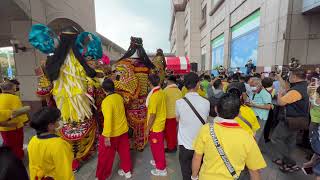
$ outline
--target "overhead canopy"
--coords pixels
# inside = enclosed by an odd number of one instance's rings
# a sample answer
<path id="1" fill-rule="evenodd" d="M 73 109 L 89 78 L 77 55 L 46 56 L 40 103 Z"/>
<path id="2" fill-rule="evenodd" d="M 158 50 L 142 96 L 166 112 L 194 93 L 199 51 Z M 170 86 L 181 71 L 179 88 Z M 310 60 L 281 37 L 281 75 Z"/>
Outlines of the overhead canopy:
<path id="1" fill-rule="evenodd" d="M 167 66 L 167 70 L 171 70 L 172 71 L 176 74 L 184 74 L 189 73 L 191 68 L 189 58 L 187 57 L 167 57 L 165 58 Z"/>

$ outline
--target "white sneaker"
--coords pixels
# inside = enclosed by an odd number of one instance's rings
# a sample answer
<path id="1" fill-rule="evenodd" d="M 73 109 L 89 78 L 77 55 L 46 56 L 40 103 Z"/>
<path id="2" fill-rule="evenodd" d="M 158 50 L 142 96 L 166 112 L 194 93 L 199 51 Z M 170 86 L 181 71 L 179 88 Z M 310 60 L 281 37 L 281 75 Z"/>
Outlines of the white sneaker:
<path id="1" fill-rule="evenodd" d="M 162 170 L 157 169 L 153 169 L 152 171 L 151 169 L 151 174 L 155 176 L 167 176 L 167 170 L 166 169 Z"/>
<path id="2" fill-rule="evenodd" d="M 127 179 L 129 179 L 133 176 L 132 175 L 130 171 L 126 173 L 121 169 L 119 169 L 118 172 L 119 176 L 123 176 Z"/>
<path id="3" fill-rule="evenodd" d="M 154 167 L 156 166 L 155 160 L 150 160 L 150 164 Z"/>

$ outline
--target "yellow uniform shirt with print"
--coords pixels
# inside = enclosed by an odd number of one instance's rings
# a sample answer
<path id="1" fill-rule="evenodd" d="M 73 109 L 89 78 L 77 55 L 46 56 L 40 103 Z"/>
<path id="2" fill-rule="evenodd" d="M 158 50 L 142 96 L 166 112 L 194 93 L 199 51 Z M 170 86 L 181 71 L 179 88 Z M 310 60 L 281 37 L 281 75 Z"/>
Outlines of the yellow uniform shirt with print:
<path id="1" fill-rule="evenodd" d="M 40 139 L 35 136 L 30 140 L 28 147 L 29 163 L 29 167 L 30 179 L 33 180 L 38 176 L 38 179 L 41 179 L 41 177 L 46 176 L 51 177 L 55 180 L 75 180 L 72 168 L 73 154 L 71 145 L 66 141 L 59 137 L 56 137 L 44 139 Z"/>
<path id="2" fill-rule="evenodd" d="M 166 115 L 166 97 L 164 91 L 160 89 L 152 94 L 149 100 L 148 109 L 148 121 L 150 117 L 150 114 L 155 114 L 156 118 L 155 119 L 152 128 L 151 126 L 151 131 L 156 132 L 161 132 L 165 129 Z"/>
<path id="3" fill-rule="evenodd" d="M 102 101 L 101 107 L 104 118 L 104 126 L 103 130 L 102 135 L 106 137 L 116 137 L 128 132 L 128 127 L 127 120 L 125 112 L 124 102 L 122 96 L 118 94 L 112 94 L 108 96 Z"/>
<path id="4" fill-rule="evenodd" d="M 12 115 L 12 111 L 8 110 L 0 110 L 0 122 L 8 121 Z"/>
<path id="5" fill-rule="evenodd" d="M 266 163 L 253 136 L 250 135 L 244 130 L 240 127 L 225 127 L 216 123 L 215 123 L 214 127 L 216 135 L 220 143 L 230 162 L 236 171 L 237 175 L 240 175 L 245 166 L 249 169 L 254 170 L 258 170 L 266 167 Z M 217 150 L 213 142 L 212 138 L 210 134 L 210 129 L 208 123 L 201 128 L 201 129 L 194 143 L 194 147 L 195 153 L 200 155 L 204 155 L 203 163 L 199 175 L 199 180 L 231 180 L 233 179 L 226 167 Z"/>
<path id="6" fill-rule="evenodd" d="M 176 101 L 182 98 L 182 94 L 178 87 L 168 87 L 164 89 L 164 90 L 166 97 L 166 109 L 167 119 L 175 118 L 176 116 Z"/>
<path id="7" fill-rule="evenodd" d="M 200 87 L 197 91 L 198 94 L 202 97 L 206 98 L 206 94 L 205 91 L 201 90 L 201 89 Z M 183 97 L 188 93 L 188 89 L 184 86 L 183 85 L 182 92 L 182 97 Z"/>
<path id="8" fill-rule="evenodd" d="M 238 117 L 235 118 L 235 119 L 243 129 L 247 131 L 250 135 L 254 135 L 259 128 L 260 130 L 260 125 L 256 116 L 254 112 L 250 107 L 243 105 L 240 108 L 240 112 L 241 116 L 247 120 L 250 123 L 251 127 Z"/>
<path id="9" fill-rule="evenodd" d="M 5 93 L 1 93 L 0 96 L 0 111 L 12 111 L 23 107 L 22 103 L 19 97 L 15 95 Z M 9 131 L 17 129 L 15 128 L 19 128 L 23 127 L 25 122 L 29 120 L 28 119 L 27 115 L 22 115 L 20 116 L 19 116 L 9 121 L 11 122 L 18 123 L 17 127 L 0 127 L 0 131 Z"/>

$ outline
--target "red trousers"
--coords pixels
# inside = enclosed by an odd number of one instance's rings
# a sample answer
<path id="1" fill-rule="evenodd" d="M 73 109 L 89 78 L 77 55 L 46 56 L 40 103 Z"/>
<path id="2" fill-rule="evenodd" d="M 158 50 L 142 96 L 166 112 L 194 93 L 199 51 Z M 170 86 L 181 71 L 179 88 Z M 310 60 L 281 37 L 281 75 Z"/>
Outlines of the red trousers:
<path id="1" fill-rule="evenodd" d="M 154 132 L 150 131 L 149 137 L 149 141 L 151 149 L 152 154 L 156 165 L 156 168 L 160 170 L 164 170 L 166 167 L 166 163 L 164 147 L 164 133 L 162 132 Z"/>
<path id="2" fill-rule="evenodd" d="M 177 123 L 176 118 L 170 118 L 172 119 L 168 119 L 166 120 L 165 129 L 165 139 L 167 143 L 167 147 L 169 150 L 173 150 L 173 149 L 177 148 Z"/>
<path id="3" fill-rule="evenodd" d="M 108 178 L 111 174 L 112 172 L 112 168 L 115 155 L 116 152 L 118 152 L 120 159 L 120 167 L 126 173 L 132 170 L 132 166 L 130 153 L 130 149 L 128 135 L 127 133 L 124 134 L 117 137 L 111 137 L 110 140 L 111 146 L 106 146 L 105 143 L 105 137 L 101 135 L 100 135 L 99 139 L 98 152 L 98 161 L 96 173 L 96 177 L 100 180 L 104 180 Z"/>
<path id="4" fill-rule="evenodd" d="M 3 145 L 9 147 L 12 151 L 18 158 L 22 160 L 24 156 L 23 146 L 24 134 L 23 128 L 18 128 L 20 129 L 17 129 L 9 131 L 2 131 L 1 134 L 3 141 Z"/>

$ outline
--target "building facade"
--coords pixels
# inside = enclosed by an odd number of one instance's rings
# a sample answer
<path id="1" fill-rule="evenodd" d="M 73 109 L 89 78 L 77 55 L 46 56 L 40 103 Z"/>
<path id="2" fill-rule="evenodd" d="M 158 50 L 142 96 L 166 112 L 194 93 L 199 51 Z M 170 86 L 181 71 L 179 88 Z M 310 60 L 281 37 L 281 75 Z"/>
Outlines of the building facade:
<path id="1" fill-rule="evenodd" d="M 244 67 L 248 60 L 252 59 L 260 71 L 265 67 L 270 67 L 277 64 L 278 65 L 287 64 L 291 58 L 299 59 L 301 64 L 320 64 L 320 16 L 319 12 L 320 0 L 213 0 L 185 0 L 183 1 L 172 1 L 172 24 L 169 37 L 171 44 L 171 52 L 179 55 L 184 50 L 191 60 L 198 63 L 198 70 L 211 70 L 220 65 L 233 68 L 240 67 Z M 191 38 L 181 38 L 178 32 L 187 34 L 191 27 Z M 181 21 L 189 22 L 185 26 L 181 25 Z M 183 50 L 180 44 L 188 44 Z M 194 15 L 191 13 L 198 13 Z"/>
<path id="2" fill-rule="evenodd" d="M 16 72 L 16 78 L 21 82 L 21 97 L 23 101 L 32 103 L 39 102 L 39 98 L 34 94 L 37 86 L 37 78 L 34 71 L 36 67 L 40 65 L 40 61 L 44 60 L 47 58 L 31 46 L 28 41 L 28 34 L 32 25 L 39 23 L 46 24 L 51 28 L 58 33 L 63 28 L 70 25 L 75 26 L 78 30 L 83 31 L 96 32 L 95 9 L 94 0 L 0 0 L 0 21 L 1 25 L 0 32 L 0 47 L 15 47 L 14 56 Z M 119 46 L 101 35 L 99 35 L 102 40 L 104 52 L 113 60 L 119 59 L 125 51 Z"/>

